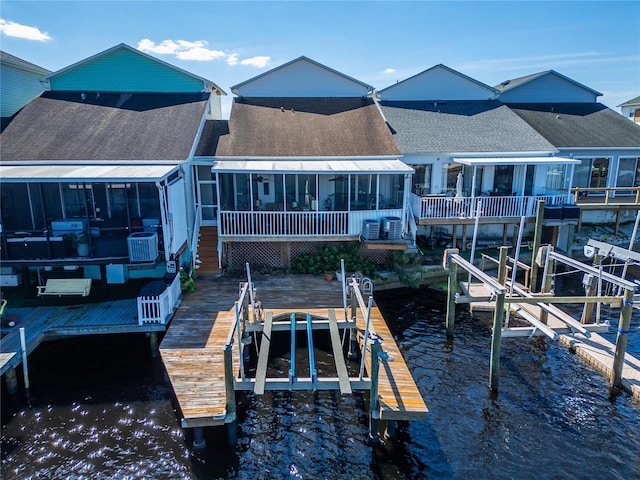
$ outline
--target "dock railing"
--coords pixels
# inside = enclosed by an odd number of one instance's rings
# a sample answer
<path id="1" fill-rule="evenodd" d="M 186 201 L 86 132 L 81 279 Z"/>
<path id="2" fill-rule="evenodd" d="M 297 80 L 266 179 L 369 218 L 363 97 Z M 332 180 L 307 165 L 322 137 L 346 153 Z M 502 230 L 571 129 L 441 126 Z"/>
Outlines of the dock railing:
<path id="1" fill-rule="evenodd" d="M 137 297 L 138 321 L 139 325 L 154 324 L 165 324 L 167 319 L 169 319 L 176 309 L 180 302 L 181 296 L 180 275 L 176 275 L 171 284 L 169 284 L 161 294 L 152 296 L 141 296 Z"/>

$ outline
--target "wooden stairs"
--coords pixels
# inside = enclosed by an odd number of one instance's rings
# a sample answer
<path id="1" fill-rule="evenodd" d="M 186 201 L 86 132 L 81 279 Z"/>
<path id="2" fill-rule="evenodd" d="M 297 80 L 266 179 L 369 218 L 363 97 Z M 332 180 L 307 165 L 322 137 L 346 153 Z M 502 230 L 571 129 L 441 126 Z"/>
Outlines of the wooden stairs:
<path id="1" fill-rule="evenodd" d="M 222 274 L 222 270 L 218 267 L 219 263 L 218 254 L 218 231 L 216 226 L 202 226 L 200 229 L 196 265 L 197 263 L 197 274 L 211 275 L 216 274 Z"/>

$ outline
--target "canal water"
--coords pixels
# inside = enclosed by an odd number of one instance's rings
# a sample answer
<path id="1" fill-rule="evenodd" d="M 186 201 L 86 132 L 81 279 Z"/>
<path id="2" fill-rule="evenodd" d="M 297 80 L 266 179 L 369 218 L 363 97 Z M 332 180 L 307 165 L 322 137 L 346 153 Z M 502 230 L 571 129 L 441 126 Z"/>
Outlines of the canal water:
<path id="1" fill-rule="evenodd" d="M 610 394 L 606 380 L 565 349 L 542 338 L 503 339 L 499 394 L 493 396 L 488 390 L 491 317 L 472 316 L 463 308 L 458 308 L 454 339 L 447 339 L 444 333 L 446 295 L 427 288 L 378 293 L 375 299 L 389 323 L 431 413 L 426 421 L 399 423 L 396 440 L 374 447 L 367 445 L 367 399 L 362 396 L 342 397 L 337 393 L 268 393 L 259 399 L 250 394 L 239 395 L 238 447 L 227 448 L 224 428 L 205 429 L 206 451 L 192 451 L 190 433 L 180 430 L 170 387 L 160 360 L 149 358 L 147 339 L 142 336 L 112 336 L 70 339 L 42 344 L 30 357 L 31 398 L 12 399 L 2 392 L 1 479 L 13 479 L 451 479 L 576 478 L 625 479 L 640 478 L 640 404 L 625 393 Z M 640 332 L 630 338 L 630 349 L 640 350 Z M 634 313 L 634 330 L 640 325 Z M 320 355 L 317 362 L 331 362 Z"/>

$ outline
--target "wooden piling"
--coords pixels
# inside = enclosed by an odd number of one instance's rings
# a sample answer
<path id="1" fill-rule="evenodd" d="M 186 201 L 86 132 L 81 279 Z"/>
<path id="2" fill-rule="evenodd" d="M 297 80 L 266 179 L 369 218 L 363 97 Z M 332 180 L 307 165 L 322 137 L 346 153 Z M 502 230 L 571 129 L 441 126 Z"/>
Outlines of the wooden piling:
<path id="1" fill-rule="evenodd" d="M 193 430 L 194 439 L 193 440 L 193 448 L 196 450 L 202 450 L 205 448 L 206 444 L 204 437 L 204 434 L 203 427 L 195 427 Z"/>
<path id="2" fill-rule="evenodd" d="M 454 325 L 455 321 L 455 298 L 457 287 L 457 265 L 449 260 L 449 255 L 453 253 L 458 253 L 458 249 L 452 249 L 445 251 L 445 268 L 449 270 L 448 283 L 447 311 L 446 322 L 446 334 L 449 338 L 453 336 Z"/>
<path id="3" fill-rule="evenodd" d="M 621 310 L 619 323 L 616 342 L 612 373 L 610 380 L 610 386 L 618 388 L 621 387 L 622 379 L 622 373 L 624 365 L 624 358 L 630 330 L 630 323 L 634 297 L 634 292 L 630 289 L 625 289 L 623 303 Z"/>
<path id="4" fill-rule="evenodd" d="M 379 410 L 378 388 L 379 372 L 379 353 L 381 349 L 380 344 L 380 340 L 375 338 L 369 343 L 366 337 L 363 343 L 363 358 L 366 353 L 366 346 L 368 342 L 371 350 L 371 364 L 370 381 L 371 381 L 369 406 L 370 416 L 369 440 L 372 444 L 376 444 L 380 442 L 379 432 L 378 434 Z"/>
<path id="5" fill-rule="evenodd" d="M 490 390 L 498 392 L 500 364 L 501 341 L 504 313 L 505 293 L 497 293 L 493 321 L 492 338 L 490 360 Z M 498 270 L 498 281 L 502 286 L 506 282 L 507 269 L 506 267 L 508 254 L 508 247 L 501 245 Z"/>
<path id="6" fill-rule="evenodd" d="M 591 319 L 593 315 L 594 303 L 588 302 L 584 306 L 582 315 L 581 319 L 581 323 L 584 324 L 591 323 Z M 597 291 L 597 278 L 592 278 L 592 279 L 587 287 L 586 292 L 586 296 L 592 296 L 596 295 Z M 602 255 L 596 253 L 593 258 L 593 266 L 599 266 L 602 260 Z"/>
<path id="7" fill-rule="evenodd" d="M 227 345 L 224 349 L 224 364 L 226 403 L 226 410 L 225 423 L 227 426 L 227 441 L 230 446 L 235 446 L 237 442 L 236 409 L 235 386 L 235 376 L 233 372 L 233 350 L 231 345 Z"/>
<path id="8" fill-rule="evenodd" d="M 158 332 L 152 331 L 154 332 L 150 332 L 149 336 L 150 352 L 152 358 L 155 358 L 159 356 L 158 340 L 157 333 Z"/>

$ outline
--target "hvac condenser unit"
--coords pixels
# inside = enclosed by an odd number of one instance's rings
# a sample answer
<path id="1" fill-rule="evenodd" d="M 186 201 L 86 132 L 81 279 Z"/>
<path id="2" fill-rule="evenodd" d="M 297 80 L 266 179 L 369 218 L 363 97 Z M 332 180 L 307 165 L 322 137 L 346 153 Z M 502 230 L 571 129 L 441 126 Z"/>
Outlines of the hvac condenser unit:
<path id="1" fill-rule="evenodd" d="M 383 238 L 391 240 L 397 240 L 401 239 L 402 235 L 402 223 L 400 217 L 384 217 L 382 221 L 382 234 Z"/>
<path id="2" fill-rule="evenodd" d="M 378 220 L 364 220 L 362 228 L 362 238 L 366 240 L 375 240 L 379 238 L 379 234 L 380 226 Z"/>
<path id="3" fill-rule="evenodd" d="M 128 241 L 129 262 L 153 262 L 158 256 L 158 237 L 156 232 L 137 232 L 129 235 L 127 239 Z"/>

